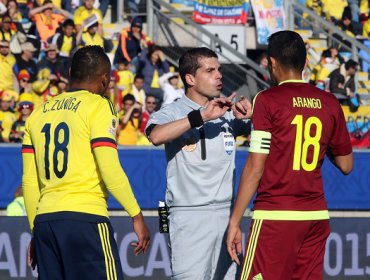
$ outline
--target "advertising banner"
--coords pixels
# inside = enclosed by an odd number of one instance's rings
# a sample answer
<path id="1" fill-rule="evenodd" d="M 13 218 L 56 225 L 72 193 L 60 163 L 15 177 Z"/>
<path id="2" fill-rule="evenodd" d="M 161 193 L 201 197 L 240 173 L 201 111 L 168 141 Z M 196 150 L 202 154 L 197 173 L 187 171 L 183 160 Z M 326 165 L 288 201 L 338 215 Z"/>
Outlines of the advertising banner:
<path id="1" fill-rule="evenodd" d="M 251 3 L 255 18 L 257 31 L 257 42 L 263 45 L 267 45 L 267 39 L 271 34 L 281 30 L 285 29 L 285 25 L 284 0 L 252 0 Z"/>
<path id="2" fill-rule="evenodd" d="M 324 263 L 324 280 L 370 279 L 370 235 L 369 220 L 365 218 L 331 218 L 331 225 L 332 231 L 327 241 Z M 136 240 L 136 236 L 132 230 L 131 217 L 112 217 L 111 222 L 114 229 L 125 279 L 148 280 L 169 280 L 171 275 L 170 256 L 170 250 L 167 234 L 158 233 L 158 217 L 145 217 L 151 232 L 151 245 L 148 252 L 139 256 L 135 256 L 130 243 Z M 37 272 L 30 269 L 27 265 L 27 248 L 31 237 L 26 217 L 0 217 L 0 280 L 23 279 L 37 279 Z M 243 249 L 248 236 L 250 218 L 244 218 L 242 222 L 243 238 Z"/>
<path id="3" fill-rule="evenodd" d="M 197 0 L 194 5 L 193 19 L 195 23 L 204 24 L 245 24 L 247 20 L 247 15 L 249 7 L 249 0 L 230 0 L 226 1 L 216 0 Z"/>

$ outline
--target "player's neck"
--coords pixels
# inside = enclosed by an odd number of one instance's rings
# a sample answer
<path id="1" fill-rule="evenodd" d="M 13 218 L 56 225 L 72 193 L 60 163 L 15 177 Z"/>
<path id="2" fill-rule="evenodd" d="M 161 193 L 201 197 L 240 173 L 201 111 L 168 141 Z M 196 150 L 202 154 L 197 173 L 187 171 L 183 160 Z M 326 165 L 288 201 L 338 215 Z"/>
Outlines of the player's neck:
<path id="1" fill-rule="evenodd" d="M 278 84 L 285 81 L 290 80 L 302 80 L 302 73 L 296 71 L 288 70 L 284 71 L 286 72 L 279 73 L 279 74 L 276 78 Z"/>

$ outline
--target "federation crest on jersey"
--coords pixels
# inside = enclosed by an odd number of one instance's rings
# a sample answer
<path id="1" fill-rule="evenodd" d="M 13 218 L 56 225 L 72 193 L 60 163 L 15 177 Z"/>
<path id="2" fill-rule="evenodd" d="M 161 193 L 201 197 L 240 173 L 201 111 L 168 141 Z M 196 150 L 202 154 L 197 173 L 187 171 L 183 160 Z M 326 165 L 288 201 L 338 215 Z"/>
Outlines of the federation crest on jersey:
<path id="1" fill-rule="evenodd" d="M 109 133 L 115 137 L 116 135 L 117 121 L 114 117 L 112 120 L 111 126 L 108 131 Z"/>
<path id="2" fill-rule="evenodd" d="M 224 147 L 227 154 L 230 155 L 234 152 L 235 146 L 235 141 L 234 137 L 231 133 L 227 132 L 225 132 L 224 131 L 223 136 Z"/>

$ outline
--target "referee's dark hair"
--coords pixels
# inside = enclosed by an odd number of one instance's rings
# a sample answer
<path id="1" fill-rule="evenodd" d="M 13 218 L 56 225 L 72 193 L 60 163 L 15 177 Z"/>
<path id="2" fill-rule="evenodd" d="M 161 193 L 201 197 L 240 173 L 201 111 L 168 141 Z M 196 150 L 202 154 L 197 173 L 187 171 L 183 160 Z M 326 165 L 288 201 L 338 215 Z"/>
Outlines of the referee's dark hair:
<path id="1" fill-rule="evenodd" d="M 185 91 L 188 89 L 188 86 L 185 78 L 186 74 L 190 74 L 194 76 L 198 68 L 200 68 L 199 59 L 202 58 L 218 58 L 217 54 L 213 51 L 205 47 L 201 47 L 199 48 L 194 48 L 187 51 L 180 57 L 179 62 L 179 73 L 181 78 L 184 85 Z"/>
<path id="2" fill-rule="evenodd" d="M 94 81 L 97 76 L 107 73 L 110 73 L 111 65 L 109 58 L 104 51 L 104 49 L 99 46 L 87 46 L 79 49 L 75 52 L 72 58 L 70 70 L 70 76 L 71 82 Z"/>
<path id="3" fill-rule="evenodd" d="M 293 31 L 286 30 L 284 31 L 280 31 L 273 34 L 268 38 L 268 44 L 267 51 L 268 57 L 273 57 L 283 68 L 288 69 L 293 69 L 297 71 L 303 71 L 305 66 L 307 54 L 305 44 L 303 40 L 299 34 Z"/>

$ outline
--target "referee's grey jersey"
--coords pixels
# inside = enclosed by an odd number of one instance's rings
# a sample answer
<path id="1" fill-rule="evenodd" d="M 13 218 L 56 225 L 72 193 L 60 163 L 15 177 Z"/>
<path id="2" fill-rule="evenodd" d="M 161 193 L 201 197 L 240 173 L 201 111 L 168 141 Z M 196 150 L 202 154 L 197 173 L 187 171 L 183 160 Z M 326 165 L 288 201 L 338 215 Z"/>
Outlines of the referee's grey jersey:
<path id="1" fill-rule="evenodd" d="M 171 142 L 165 144 L 165 149 L 167 161 L 167 180 L 166 201 L 169 207 L 180 206 L 199 206 L 231 202 L 233 196 L 233 192 L 235 161 L 235 140 L 236 136 L 249 133 L 250 129 L 250 125 L 249 121 L 243 121 L 235 119 L 232 112 L 226 112 L 223 117 L 205 123 L 202 128 L 195 128 L 189 130 L 179 137 Z M 202 107 L 185 96 L 184 97 L 168 105 L 151 115 L 147 127 L 152 124 L 164 124 L 187 117 L 188 113 L 193 110 L 201 109 Z"/>

